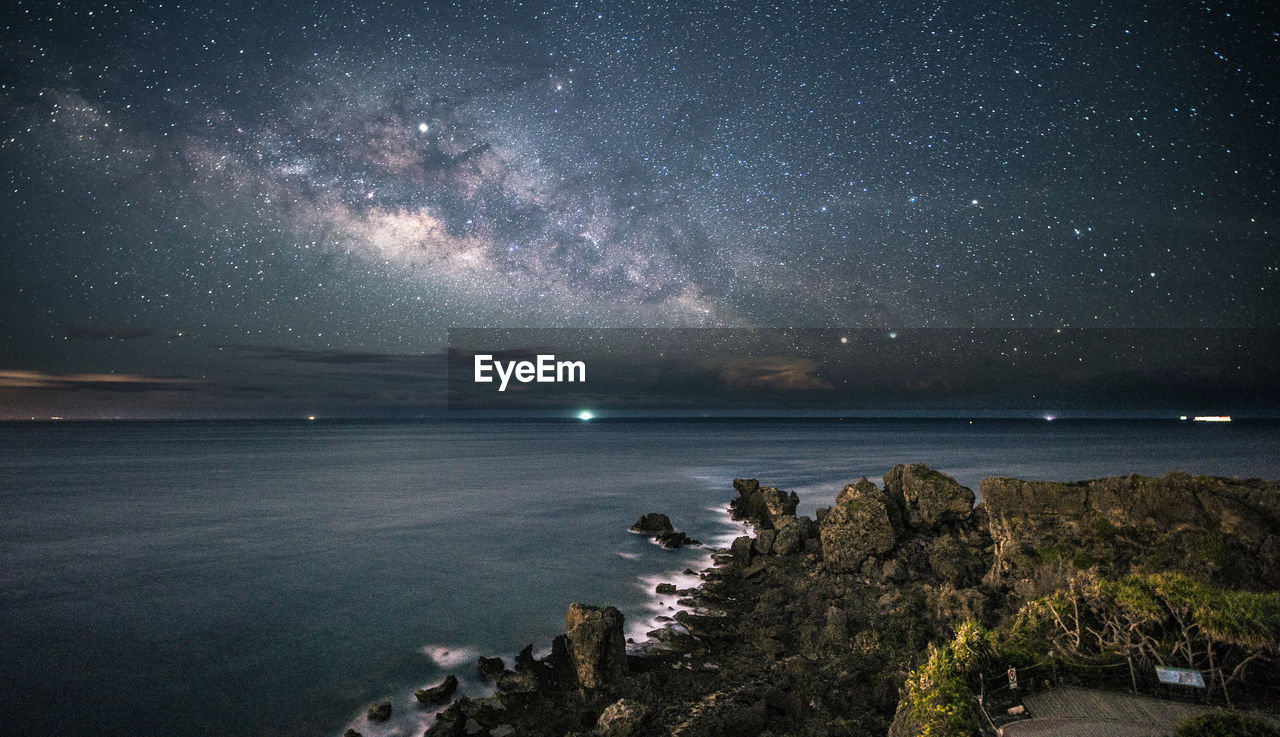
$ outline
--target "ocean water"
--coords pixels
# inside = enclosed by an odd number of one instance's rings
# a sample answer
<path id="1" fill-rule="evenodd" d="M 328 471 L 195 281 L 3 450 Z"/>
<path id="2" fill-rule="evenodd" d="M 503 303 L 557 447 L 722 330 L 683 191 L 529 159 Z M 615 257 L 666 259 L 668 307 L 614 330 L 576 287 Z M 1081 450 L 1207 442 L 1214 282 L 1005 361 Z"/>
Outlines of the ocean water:
<path id="1" fill-rule="evenodd" d="M 803 515 L 830 501 L 842 485 L 865 475 L 877 480 L 896 462 L 925 462 L 975 489 L 986 475 L 1068 480 L 1134 472 L 1157 474 L 1173 469 L 1227 476 L 1280 478 L 1280 424 L 1252 423 L 1211 426 L 1149 422 L 951 421 L 327 422 L 77 423 L 0 425 L 0 701 L 6 733 L 33 735 L 338 735 L 350 725 L 367 735 L 420 735 L 434 713 L 413 706 L 412 691 L 456 672 L 468 693 L 481 693 L 473 665 L 478 654 L 511 657 L 527 643 L 544 652 L 562 627 L 570 601 L 617 605 L 637 640 L 670 604 L 652 593 L 655 584 L 708 561 L 706 549 L 663 550 L 626 529 L 642 513 L 661 510 L 692 537 L 721 544 L 740 530 L 725 518 L 735 475 L 799 492 Z M 394 717 L 385 727 L 367 724 L 363 709 L 384 698 L 393 701 Z"/>

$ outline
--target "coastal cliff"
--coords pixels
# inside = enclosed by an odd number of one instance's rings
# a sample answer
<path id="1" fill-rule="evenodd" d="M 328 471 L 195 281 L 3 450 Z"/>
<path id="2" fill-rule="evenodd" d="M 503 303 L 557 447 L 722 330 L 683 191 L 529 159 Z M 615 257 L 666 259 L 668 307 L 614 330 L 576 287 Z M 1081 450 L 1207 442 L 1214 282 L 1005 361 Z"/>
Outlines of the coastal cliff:
<path id="1" fill-rule="evenodd" d="M 1280 675 L 1272 650 L 1280 639 L 1280 602 L 1276 539 L 1280 489 L 1276 484 L 1170 474 L 1162 478 L 1130 476 L 1067 484 L 996 478 L 981 483 L 983 503 L 975 506 L 975 493 L 944 474 L 918 464 L 893 466 L 878 485 L 865 478 L 846 486 L 813 519 L 796 515 L 798 497 L 749 479 L 736 479 L 731 514 L 755 528 L 720 554 L 699 588 L 674 592 L 694 608 L 675 614 L 673 626 L 651 633 L 652 641 L 628 654 L 624 650 L 622 616 L 616 609 L 573 604 L 548 656 L 536 661 L 527 647 L 509 669 L 483 657 L 480 666 L 497 681 L 495 696 L 459 699 L 441 711 L 427 736 L 592 735 L 603 737 L 755 735 L 865 735 L 974 734 L 983 726 L 975 707 L 978 690 L 1011 664 L 1029 670 L 1028 687 L 1047 680 L 1088 681 L 1093 665 L 1146 656 L 1147 649 L 1122 654 L 1112 642 L 1093 647 L 1077 640 L 1069 662 L 1062 659 L 1073 643 L 1042 613 L 1057 610 L 1054 597 L 1076 597 L 1077 626 L 1089 615 L 1106 622 L 1121 593 L 1150 586 L 1152 600 L 1176 607 L 1180 596 L 1225 596 L 1247 605 L 1243 620 L 1222 625 L 1193 643 L 1210 654 L 1212 667 L 1236 669 L 1222 687 L 1243 700 L 1257 695 L 1247 684 Z M 1159 658 L 1161 641 L 1154 635 L 1140 643 Z M 1153 608 L 1138 625 L 1165 626 Z"/>

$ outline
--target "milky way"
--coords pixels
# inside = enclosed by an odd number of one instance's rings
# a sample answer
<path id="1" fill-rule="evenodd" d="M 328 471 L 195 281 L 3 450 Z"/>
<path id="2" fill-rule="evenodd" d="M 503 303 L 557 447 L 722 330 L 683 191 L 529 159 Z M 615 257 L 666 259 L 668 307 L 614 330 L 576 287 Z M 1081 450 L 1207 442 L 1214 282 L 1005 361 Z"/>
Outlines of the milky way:
<path id="1" fill-rule="evenodd" d="M 194 377 L 236 346 L 397 354 L 438 352 L 450 327 L 664 326 L 953 327 L 1275 326 L 1279 267 L 1275 233 L 1278 31 L 1276 12 L 1264 3 L 1155 5 L 978 3 L 661 4 L 657 3 L 405 3 L 361 7 L 318 4 L 22 4 L 4 11 L 0 166 L 4 173 L 3 352 L 6 370 Z"/>

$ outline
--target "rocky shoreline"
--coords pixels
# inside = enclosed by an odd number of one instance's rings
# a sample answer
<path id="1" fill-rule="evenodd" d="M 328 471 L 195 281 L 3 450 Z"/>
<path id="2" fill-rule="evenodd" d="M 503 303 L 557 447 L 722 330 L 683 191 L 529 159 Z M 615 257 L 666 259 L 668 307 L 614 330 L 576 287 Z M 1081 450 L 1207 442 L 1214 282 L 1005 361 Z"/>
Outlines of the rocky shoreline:
<path id="1" fill-rule="evenodd" d="M 1253 638 L 1208 634 L 1204 648 L 1217 671 L 1239 664 L 1231 682 L 1222 674 L 1223 695 L 1247 702 L 1267 697 L 1248 684 L 1280 675 L 1280 660 L 1269 655 L 1280 632 L 1280 485 L 1172 473 L 1161 478 L 1125 476 L 1071 484 L 987 478 L 977 507 L 973 491 L 922 464 L 893 466 L 879 486 L 865 478 L 847 486 L 814 518 L 796 515 L 798 497 L 751 480 L 735 479 L 731 515 L 755 529 L 720 552 L 698 588 L 657 587 L 688 608 L 629 654 L 619 610 L 574 603 L 566 613 L 566 629 L 541 660 L 528 647 L 510 664 L 482 657 L 476 667 L 497 686 L 493 697 L 459 698 L 440 710 L 426 737 L 594 735 L 600 737 L 759 735 L 865 735 L 974 734 L 1008 718 L 1018 692 L 987 690 L 988 677 L 1015 663 L 1028 673 L 1023 689 L 1050 682 L 1086 680 L 1120 653 L 1114 646 L 1064 653 L 1059 631 L 1035 616 L 1052 597 L 1146 576 L 1182 576 L 1194 586 L 1228 586 L 1258 611 L 1236 625 Z M 665 515 L 644 515 L 631 529 L 672 545 L 689 544 Z M 429 709 L 453 696 L 456 678 L 417 696 Z M 1112 615 L 1098 600 L 1090 600 L 1102 619 Z M 1159 660 L 1161 639 L 1144 643 Z M 1260 644 L 1262 656 L 1245 653 Z M 1128 655 L 1134 687 L 1138 678 Z"/>

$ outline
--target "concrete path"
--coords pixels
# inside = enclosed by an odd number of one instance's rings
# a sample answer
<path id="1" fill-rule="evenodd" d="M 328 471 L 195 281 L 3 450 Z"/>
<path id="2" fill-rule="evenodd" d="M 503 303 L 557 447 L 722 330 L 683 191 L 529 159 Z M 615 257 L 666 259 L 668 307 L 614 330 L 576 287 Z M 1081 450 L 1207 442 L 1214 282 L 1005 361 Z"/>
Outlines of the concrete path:
<path id="1" fill-rule="evenodd" d="M 1187 718 L 1212 709 L 1204 706 L 1116 692 L 1097 691 L 1073 687 L 1064 687 L 1027 696 L 1023 701 L 1030 719 L 1006 724 L 1000 732 L 1005 737 L 1027 737 L 1049 735 L 1056 737 L 1172 737 L 1178 723 Z"/>

